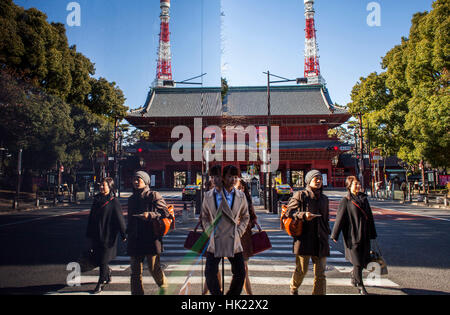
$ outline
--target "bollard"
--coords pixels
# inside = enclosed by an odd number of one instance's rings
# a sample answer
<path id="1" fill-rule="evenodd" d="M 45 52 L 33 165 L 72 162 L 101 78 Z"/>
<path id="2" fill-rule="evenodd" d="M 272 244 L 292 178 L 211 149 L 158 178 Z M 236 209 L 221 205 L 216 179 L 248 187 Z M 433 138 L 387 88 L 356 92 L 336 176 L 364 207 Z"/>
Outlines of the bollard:
<path id="1" fill-rule="evenodd" d="M 277 210 L 278 214 L 279 219 L 281 216 L 281 208 L 282 206 L 280 201 L 278 201 L 277 206 L 278 212 Z"/>
<path id="2" fill-rule="evenodd" d="M 189 218 L 195 218 L 195 213 L 194 209 L 195 209 L 194 205 L 194 201 L 191 201 L 189 212 Z"/>
<path id="3" fill-rule="evenodd" d="M 183 203 L 182 218 L 183 223 L 187 218 L 187 204 L 185 200 Z"/>

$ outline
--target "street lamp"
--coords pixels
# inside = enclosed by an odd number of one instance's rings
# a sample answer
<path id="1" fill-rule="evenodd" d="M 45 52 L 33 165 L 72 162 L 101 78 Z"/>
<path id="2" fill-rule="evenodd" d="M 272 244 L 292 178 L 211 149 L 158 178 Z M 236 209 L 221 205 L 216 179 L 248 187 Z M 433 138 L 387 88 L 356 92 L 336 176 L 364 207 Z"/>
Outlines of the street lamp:
<path id="1" fill-rule="evenodd" d="M 273 204 L 272 179 L 272 170 L 270 169 L 271 157 L 271 114 L 270 91 L 270 83 L 278 83 L 295 82 L 298 84 L 308 84 L 308 78 L 303 78 L 289 79 L 279 76 L 272 74 L 268 71 L 262 73 L 267 75 L 267 103 L 268 113 L 267 117 L 268 135 L 268 145 L 267 154 L 268 158 L 267 160 L 269 167 L 267 170 L 269 176 L 268 180 L 269 188 L 268 186 L 269 194 L 269 212 L 277 214 L 277 208 L 274 209 Z M 270 81 L 270 76 L 278 78 L 283 80 L 274 81 Z M 266 184 L 264 180 L 264 198 L 266 201 Z"/>

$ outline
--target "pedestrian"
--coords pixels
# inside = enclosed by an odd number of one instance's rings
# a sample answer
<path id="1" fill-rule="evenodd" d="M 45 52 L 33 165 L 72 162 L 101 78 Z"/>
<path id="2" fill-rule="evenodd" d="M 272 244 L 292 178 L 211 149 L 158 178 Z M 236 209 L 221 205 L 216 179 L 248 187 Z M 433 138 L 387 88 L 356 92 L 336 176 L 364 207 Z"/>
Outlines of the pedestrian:
<path id="1" fill-rule="evenodd" d="M 405 203 L 407 195 L 407 184 L 405 180 L 403 180 L 400 186 L 400 190 L 402 191 L 402 203 Z"/>
<path id="2" fill-rule="evenodd" d="M 354 176 L 349 176 L 346 180 L 347 195 L 341 200 L 332 233 L 331 238 L 336 244 L 341 231 L 343 234 L 346 259 L 350 261 L 353 266 L 353 270 L 351 274 L 353 285 L 358 288 L 360 294 L 364 295 L 368 294 L 365 288 L 362 277 L 362 270 L 367 267 L 370 259 L 370 240 L 377 237 L 374 220 L 371 208 L 368 201 L 367 195 L 361 192 L 361 185 L 358 179 Z"/>
<path id="3" fill-rule="evenodd" d="M 210 180 L 207 182 L 209 183 L 208 187 L 205 191 L 209 191 L 217 187 L 217 190 L 220 190 L 222 186 L 222 169 L 221 165 L 217 164 L 210 168 L 209 172 L 209 176 Z M 203 286 L 202 295 L 206 295 L 207 294 L 209 290 L 206 281 Z M 220 284 L 221 274 L 220 269 L 217 274 L 217 277 L 219 281 L 219 286 Z M 202 217 L 200 212 L 199 221 L 202 222 Z M 221 286 L 220 285 L 220 290 L 222 290 Z M 203 228 L 205 231 L 204 227 Z"/>
<path id="4" fill-rule="evenodd" d="M 386 189 L 387 199 L 392 199 L 391 196 L 392 186 L 392 182 L 393 181 L 389 180 L 386 186 Z"/>
<path id="5" fill-rule="evenodd" d="M 252 234 L 252 230 L 257 223 L 257 218 L 247 183 L 242 179 L 240 179 L 237 188 L 244 193 L 248 204 L 249 213 L 250 219 L 249 223 L 245 232 L 241 238 L 241 242 L 243 249 L 244 262 L 245 266 L 245 270 L 246 274 L 244 284 L 244 289 L 247 295 L 253 295 L 253 293 L 249 277 L 248 270 L 248 262 L 251 256 L 253 256 Z"/>
<path id="6" fill-rule="evenodd" d="M 290 291 L 291 295 L 298 295 L 298 289 L 302 283 L 304 278 L 308 271 L 310 258 L 314 265 L 314 272 L 313 295 L 326 295 L 326 279 L 325 274 L 326 264 L 326 260 L 330 255 L 330 250 L 328 238 L 330 233 L 329 220 L 329 201 L 327 197 L 323 192 L 322 175 L 319 170 L 311 170 L 305 177 L 305 182 L 307 186 L 305 190 L 296 192 L 289 201 L 287 208 L 287 215 L 294 219 L 303 221 L 303 227 L 302 234 L 298 237 L 294 237 L 293 251 L 296 256 L 296 268 L 293 274 L 290 284 Z"/>
<path id="7" fill-rule="evenodd" d="M 107 284 L 111 282 L 111 270 L 107 264 L 117 256 L 117 244 L 118 234 L 120 234 L 124 242 L 126 239 L 126 226 L 119 200 L 115 196 L 115 186 L 112 178 L 105 178 L 100 184 L 100 193 L 95 196 L 88 220 L 87 232 L 87 236 L 90 240 L 95 257 L 100 268 L 99 279 L 94 291 L 95 294 L 100 293 Z"/>
<path id="8" fill-rule="evenodd" d="M 380 193 L 382 185 L 382 181 L 379 181 L 375 183 L 375 195 L 376 199 L 380 199 Z"/>
<path id="9" fill-rule="evenodd" d="M 130 256 L 131 268 L 131 295 L 143 295 L 144 291 L 142 279 L 143 273 L 143 264 L 146 257 L 148 266 L 150 272 L 160 289 L 159 294 L 164 294 L 168 284 L 160 263 L 160 256 L 163 251 L 163 245 L 162 236 L 159 230 L 158 220 L 170 217 L 167 205 L 160 193 L 150 190 L 149 186 L 150 182 L 150 177 L 145 171 L 139 171 L 134 174 L 132 185 L 134 189 L 133 194 L 128 200 L 128 255 Z"/>
<path id="10" fill-rule="evenodd" d="M 206 193 L 202 207 L 202 224 L 206 231 L 211 231 L 209 244 L 207 249 L 205 274 L 207 285 L 212 295 L 220 295 L 221 293 L 219 281 L 217 277 L 220 261 L 227 257 L 231 264 L 233 276 L 227 295 L 240 295 L 242 290 L 245 279 L 245 266 L 241 238 L 245 231 L 249 222 L 249 214 L 247 201 L 243 192 L 234 188 L 239 178 L 239 170 L 233 165 L 225 166 L 222 173 L 222 187 L 216 187 Z"/>

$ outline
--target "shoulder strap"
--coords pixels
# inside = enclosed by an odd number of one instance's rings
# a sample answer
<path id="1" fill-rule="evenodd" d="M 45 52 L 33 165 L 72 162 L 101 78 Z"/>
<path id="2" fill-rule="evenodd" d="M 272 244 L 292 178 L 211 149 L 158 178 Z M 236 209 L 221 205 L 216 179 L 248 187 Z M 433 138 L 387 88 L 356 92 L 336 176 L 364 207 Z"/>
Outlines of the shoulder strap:
<path id="1" fill-rule="evenodd" d="M 100 209 L 104 208 L 108 203 L 114 199 L 114 196 L 112 196 L 109 200 L 100 207 Z"/>
<path id="2" fill-rule="evenodd" d="M 151 211 L 153 210 L 154 192 L 155 194 L 155 192 L 150 190 L 146 193 L 146 197 L 147 205 L 148 209 L 146 210 Z"/>
<path id="3" fill-rule="evenodd" d="M 357 203 L 352 200 L 352 202 L 355 206 L 361 210 L 364 215 L 367 220 L 368 218 L 368 217 L 366 213 Z"/>
<path id="4" fill-rule="evenodd" d="M 301 194 L 301 199 L 303 210 L 303 212 L 307 212 L 307 204 L 308 200 L 309 196 L 308 198 L 308 193 L 306 191 L 302 191 Z"/>

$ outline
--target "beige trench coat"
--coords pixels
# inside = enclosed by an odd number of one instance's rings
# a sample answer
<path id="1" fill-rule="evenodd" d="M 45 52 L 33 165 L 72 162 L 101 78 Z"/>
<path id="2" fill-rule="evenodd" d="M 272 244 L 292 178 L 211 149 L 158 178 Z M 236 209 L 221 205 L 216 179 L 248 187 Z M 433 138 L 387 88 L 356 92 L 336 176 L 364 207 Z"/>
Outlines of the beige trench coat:
<path id="1" fill-rule="evenodd" d="M 217 257 L 234 257 L 234 255 L 243 251 L 241 243 L 241 237 L 245 232 L 250 219 L 247 201 L 243 192 L 236 190 L 231 210 L 225 198 L 223 195 L 221 204 L 216 207 L 215 202 L 214 188 L 206 193 L 203 201 L 201 217 L 203 228 L 207 231 L 211 228 L 212 230 L 210 238 L 210 242 L 207 251 L 214 254 Z M 212 226 L 216 218 L 219 213 L 223 213 L 221 217 L 218 221 L 215 227 Z"/>

